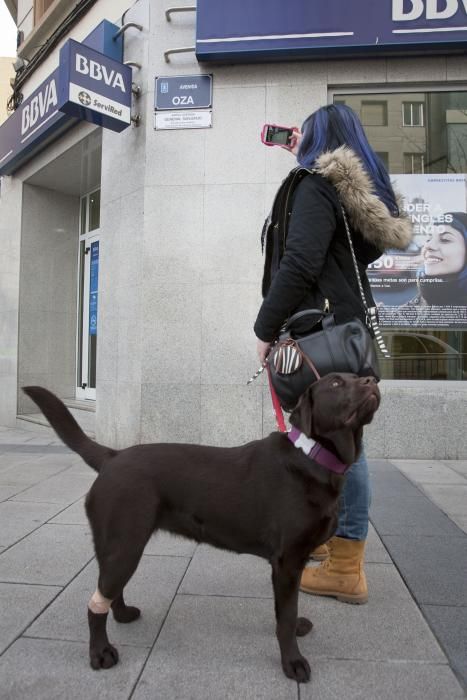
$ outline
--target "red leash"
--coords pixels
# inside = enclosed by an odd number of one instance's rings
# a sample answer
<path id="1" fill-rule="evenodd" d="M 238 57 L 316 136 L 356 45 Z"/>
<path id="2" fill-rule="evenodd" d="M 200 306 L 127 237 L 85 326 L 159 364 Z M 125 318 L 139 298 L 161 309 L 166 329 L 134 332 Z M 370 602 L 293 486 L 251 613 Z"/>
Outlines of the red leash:
<path id="1" fill-rule="evenodd" d="M 280 432 L 286 433 L 287 431 L 283 414 L 281 406 L 276 392 L 273 386 L 271 378 L 271 374 L 269 364 L 267 364 L 267 372 L 272 402 L 274 408 L 276 419 L 277 425 Z"/>

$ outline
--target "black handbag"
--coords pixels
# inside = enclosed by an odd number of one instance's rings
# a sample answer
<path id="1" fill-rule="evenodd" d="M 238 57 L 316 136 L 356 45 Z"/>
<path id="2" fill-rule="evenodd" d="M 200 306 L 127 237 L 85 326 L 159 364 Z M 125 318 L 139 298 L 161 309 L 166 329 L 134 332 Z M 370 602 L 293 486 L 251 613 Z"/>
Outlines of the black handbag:
<path id="1" fill-rule="evenodd" d="M 270 369 L 271 380 L 283 408 L 287 410 L 292 410 L 303 392 L 320 377 L 332 372 L 347 372 L 364 376 L 379 376 L 378 362 L 374 342 L 366 326 L 358 319 L 342 324 L 336 324 L 334 314 L 312 309 L 299 312 L 290 318 L 276 345 L 272 349 L 267 359 Z M 306 316 L 313 318 L 315 326 L 320 328 L 301 338 L 294 338 L 294 324 Z"/>
<path id="2" fill-rule="evenodd" d="M 277 342 L 271 350 L 267 358 L 272 383 L 282 407 L 286 410 L 292 410 L 305 390 L 320 377 L 332 372 L 347 372 L 361 376 L 374 376 L 379 380 L 379 370 L 375 344 L 369 329 L 370 327 L 384 356 L 389 356 L 377 324 L 376 309 L 368 307 L 361 280 L 346 215 L 342 207 L 345 225 L 366 317 L 367 326 L 357 319 L 341 324 L 336 324 L 334 315 L 321 310 L 313 309 L 298 312 L 289 319 Z M 300 318 L 302 323 L 305 316 L 315 317 L 310 326 L 312 332 L 303 337 L 294 337 L 294 326 Z"/>

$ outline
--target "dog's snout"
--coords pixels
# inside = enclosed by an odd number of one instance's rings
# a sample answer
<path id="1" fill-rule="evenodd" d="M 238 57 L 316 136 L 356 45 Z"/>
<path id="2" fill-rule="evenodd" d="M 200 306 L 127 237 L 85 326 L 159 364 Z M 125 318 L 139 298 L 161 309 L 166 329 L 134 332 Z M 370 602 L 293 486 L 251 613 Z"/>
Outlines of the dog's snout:
<path id="1" fill-rule="evenodd" d="M 365 377 L 361 377 L 360 379 L 360 383 L 364 385 L 378 384 L 378 380 L 376 377 L 372 376 L 367 376 Z"/>

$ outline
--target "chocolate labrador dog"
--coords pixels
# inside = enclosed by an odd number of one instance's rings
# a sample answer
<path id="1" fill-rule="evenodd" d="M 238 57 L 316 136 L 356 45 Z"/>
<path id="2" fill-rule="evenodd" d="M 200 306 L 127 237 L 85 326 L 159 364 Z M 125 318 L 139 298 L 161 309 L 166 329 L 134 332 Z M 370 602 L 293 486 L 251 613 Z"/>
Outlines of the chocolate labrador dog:
<path id="1" fill-rule="evenodd" d="M 161 529 L 224 549 L 263 557 L 271 563 L 276 617 L 276 631 L 284 674 L 300 683 L 310 679 L 310 666 L 299 650 L 296 637 L 308 634 L 313 624 L 305 618 L 297 618 L 299 583 L 302 571 L 312 550 L 329 539 L 336 529 L 338 501 L 346 468 L 354 462 L 360 450 L 363 426 L 371 421 L 381 401 L 376 379 L 347 374 L 330 374 L 313 384 L 303 395 L 289 418 L 293 428 L 289 434 L 274 432 L 266 438 L 237 447 L 229 448 L 183 444 L 145 444 L 118 451 L 98 444 L 85 435 L 62 402 L 45 388 L 25 386 L 24 391 L 40 408 L 64 443 L 99 473 L 86 498 L 86 510 L 92 530 L 99 569 L 98 586 L 88 605 L 90 636 L 90 662 L 93 669 L 110 668 L 118 662 L 118 651 L 108 642 L 106 622 L 110 608 L 117 622 L 128 623 L 140 616 L 139 608 L 126 606 L 123 595 L 124 588 L 135 571 L 151 534 Z"/>

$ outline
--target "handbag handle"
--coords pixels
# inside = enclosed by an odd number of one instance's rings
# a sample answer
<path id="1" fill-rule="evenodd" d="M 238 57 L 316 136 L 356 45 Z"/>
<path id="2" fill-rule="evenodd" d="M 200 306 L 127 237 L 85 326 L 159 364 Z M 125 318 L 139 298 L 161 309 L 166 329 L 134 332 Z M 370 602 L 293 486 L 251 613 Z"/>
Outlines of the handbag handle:
<path id="1" fill-rule="evenodd" d="M 320 322 L 326 314 L 323 310 L 317 309 L 308 309 L 297 312 L 288 319 L 283 331 L 289 331 L 294 323 L 300 319 L 307 316 L 313 316 L 318 317 L 314 325 Z"/>

